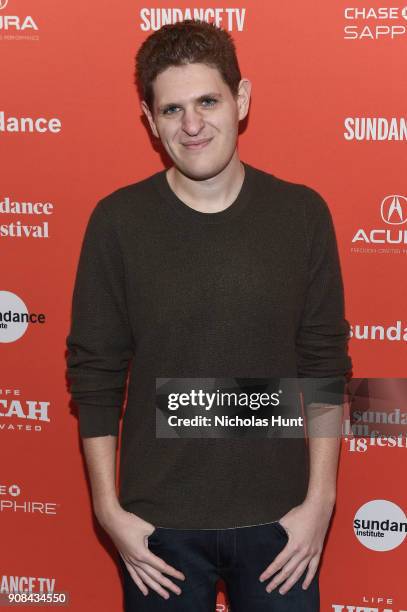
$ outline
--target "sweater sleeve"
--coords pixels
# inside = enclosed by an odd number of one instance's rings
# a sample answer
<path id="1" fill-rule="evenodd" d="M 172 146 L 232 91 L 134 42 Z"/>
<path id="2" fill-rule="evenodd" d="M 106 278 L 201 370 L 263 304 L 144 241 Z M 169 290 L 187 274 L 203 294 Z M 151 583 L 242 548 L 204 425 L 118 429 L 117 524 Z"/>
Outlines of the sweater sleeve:
<path id="1" fill-rule="evenodd" d="M 80 437 L 89 437 L 111 435 L 117 436 L 127 376 L 128 365 L 133 353 L 133 338 L 128 318 L 126 300 L 124 267 L 117 232 L 104 198 L 98 202 L 90 215 L 83 239 L 73 292 L 71 326 L 66 341 L 68 350 L 67 357 L 67 372 L 72 397 L 78 408 L 79 422 Z"/>
<path id="2" fill-rule="evenodd" d="M 305 404 L 320 403 L 335 405 L 343 403 L 346 390 L 346 381 L 352 367 L 352 361 L 348 354 L 348 341 L 350 326 L 344 315 L 344 292 L 336 236 L 330 211 L 324 199 L 313 189 L 307 188 L 310 197 L 304 208 L 305 217 L 304 221 L 307 234 L 309 258 L 308 267 L 308 285 L 302 315 L 296 337 L 297 363 L 298 378 L 305 377 L 301 384 Z"/>

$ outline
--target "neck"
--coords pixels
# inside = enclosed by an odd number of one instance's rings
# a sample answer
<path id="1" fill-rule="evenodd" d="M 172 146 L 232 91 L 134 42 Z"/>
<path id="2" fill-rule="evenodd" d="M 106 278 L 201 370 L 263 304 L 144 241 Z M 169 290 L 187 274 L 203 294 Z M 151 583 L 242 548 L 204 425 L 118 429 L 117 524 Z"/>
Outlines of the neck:
<path id="1" fill-rule="evenodd" d="M 229 164 L 217 175 L 205 180 L 193 180 L 183 174 L 174 166 L 169 169 L 166 174 L 169 185 L 178 198 L 195 210 L 208 213 L 219 212 L 225 209 L 234 202 L 238 195 L 242 186 L 245 174 L 243 165 L 240 161 L 236 150 Z"/>

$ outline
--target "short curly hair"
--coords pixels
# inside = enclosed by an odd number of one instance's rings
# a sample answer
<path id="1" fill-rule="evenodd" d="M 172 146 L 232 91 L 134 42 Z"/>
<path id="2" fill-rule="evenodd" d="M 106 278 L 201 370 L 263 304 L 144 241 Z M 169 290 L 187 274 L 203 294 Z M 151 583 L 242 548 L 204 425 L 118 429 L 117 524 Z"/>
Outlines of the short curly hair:
<path id="1" fill-rule="evenodd" d="M 136 55 L 135 83 L 139 89 L 141 96 L 151 110 L 154 102 L 153 82 L 158 75 L 170 66 L 178 66 L 190 63 L 203 63 L 211 67 L 218 69 L 224 81 L 229 87 L 233 95 L 237 95 L 241 74 L 236 54 L 235 44 L 230 34 L 212 23 L 199 20 L 185 20 L 171 24 L 165 25 L 152 34 L 143 42 Z"/>

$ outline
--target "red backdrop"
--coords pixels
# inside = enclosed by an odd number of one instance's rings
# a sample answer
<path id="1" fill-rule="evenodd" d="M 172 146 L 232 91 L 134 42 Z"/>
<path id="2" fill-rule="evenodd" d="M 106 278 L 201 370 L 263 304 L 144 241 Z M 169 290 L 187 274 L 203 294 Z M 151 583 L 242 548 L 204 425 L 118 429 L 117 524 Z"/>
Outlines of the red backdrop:
<path id="1" fill-rule="evenodd" d="M 98 199 L 119 187 L 141 179 L 161 168 L 160 156 L 152 149 L 133 82 L 134 55 L 160 15 L 188 17 L 187 9 L 207 8 L 207 19 L 217 14 L 236 41 L 243 76 L 252 79 L 253 93 L 249 121 L 239 143 L 241 158 L 282 178 L 311 185 L 326 199 L 334 217 L 345 285 L 347 317 L 356 332 L 349 342 L 356 377 L 400 378 L 406 375 L 405 265 L 407 250 L 406 132 L 405 127 L 407 13 L 399 3 L 386 10 L 375 0 L 357 8 L 343 2 L 254 2 L 215 3 L 157 2 L 146 8 L 140 0 L 127 0 L 114 6 L 106 0 L 63 4 L 42 0 L 0 0 L 0 44 L 3 63 L 0 111 L 1 170 L 0 227 L 2 254 L 0 313 L 23 307 L 34 316 L 25 330 L 14 323 L 0 320 L 1 379 L 0 384 L 0 519 L 1 523 L 0 590 L 14 584 L 24 591 L 28 577 L 34 590 L 68 591 L 71 610 L 121 610 L 120 572 L 112 560 L 113 546 L 94 520 L 76 420 L 71 408 L 65 378 L 65 338 L 69 331 L 71 298 L 80 246 L 86 222 Z M 407 596 L 401 575 L 405 552 L 405 540 L 389 550 L 374 550 L 355 536 L 353 521 L 361 505 L 384 499 L 377 518 L 385 518 L 389 502 L 406 512 L 407 494 L 402 480 L 405 469 L 406 443 L 405 433 L 397 445 L 355 444 L 344 438 L 340 463 L 338 500 L 321 567 L 321 610 L 407 610 Z M 382 128 L 393 122 L 390 134 L 382 131 L 369 138 L 360 131 L 365 118 L 373 125 L 378 117 Z M 51 124 L 39 121 L 32 131 L 22 131 L 22 118 L 56 120 Z M 227 609 L 224 592 L 219 584 L 218 612 Z M 26 210 L 11 202 L 49 204 Z M 358 139 L 347 127 L 359 123 Z"/>

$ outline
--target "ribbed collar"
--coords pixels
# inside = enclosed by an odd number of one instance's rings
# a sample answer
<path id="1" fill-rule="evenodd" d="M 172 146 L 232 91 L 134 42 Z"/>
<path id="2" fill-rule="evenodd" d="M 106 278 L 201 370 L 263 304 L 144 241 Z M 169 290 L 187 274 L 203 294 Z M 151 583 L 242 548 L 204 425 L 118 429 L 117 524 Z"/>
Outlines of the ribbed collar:
<path id="1" fill-rule="evenodd" d="M 194 209 L 181 200 L 170 187 L 166 175 L 166 169 L 158 172 L 152 176 L 154 185 L 162 197 L 181 215 L 193 221 L 204 223 L 218 223 L 226 221 L 235 217 L 241 213 L 247 206 L 253 194 L 253 181 L 256 169 L 242 161 L 245 170 L 245 174 L 242 186 L 235 200 L 228 207 L 221 211 L 212 213 L 206 213 Z"/>

